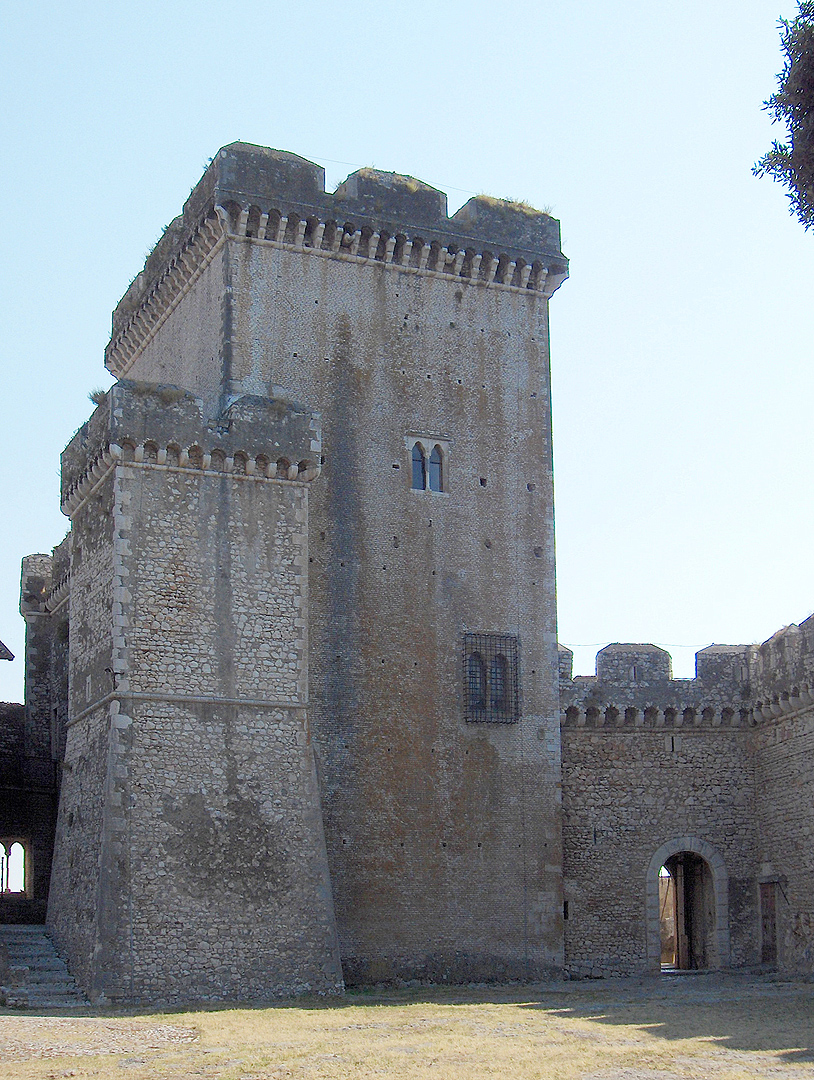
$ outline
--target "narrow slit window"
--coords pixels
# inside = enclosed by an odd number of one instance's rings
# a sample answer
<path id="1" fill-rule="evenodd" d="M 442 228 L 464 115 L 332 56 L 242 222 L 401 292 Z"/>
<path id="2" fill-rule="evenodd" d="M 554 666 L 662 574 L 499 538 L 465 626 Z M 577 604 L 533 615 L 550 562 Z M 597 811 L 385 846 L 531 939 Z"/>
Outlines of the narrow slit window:
<path id="1" fill-rule="evenodd" d="M 413 445 L 412 452 L 412 488 L 416 490 L 425 490 L 427 485 L 426 483 L 427 475 L 425 454 L 422 445 L 417 442 Z"/>
<path id="2" fill-rule="evenodd" d="M 443 463 L 443 456 L 440 446 L 435 445 L 430 455 L 429 468 L 429 488 L 433 491 L 440 492 L 444 490 Z"/>

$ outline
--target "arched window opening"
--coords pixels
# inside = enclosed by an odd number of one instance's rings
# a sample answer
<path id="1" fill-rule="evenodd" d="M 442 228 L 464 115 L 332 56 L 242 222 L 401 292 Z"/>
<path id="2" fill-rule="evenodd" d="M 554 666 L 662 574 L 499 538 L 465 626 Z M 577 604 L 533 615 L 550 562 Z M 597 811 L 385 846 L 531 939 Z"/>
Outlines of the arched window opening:
<path id="1" fill-rule="evenodd" d="M 0 893 L 23 893 L 25 889 L 25 850 L 23 845 L 17 841 L 9 846 L 5 844 L 0 844 Z"/>
<path id="2" fill-rule="evenodd" d="M 486 674 L 484 662 L 479 653 L 475 652 L 470 654 L 467 660 L 467 690 L 469 710 L 474 712 L 486 710 Z"/>
<path id="3" fill-rule="evenodd" d="M 498 654 L 491 660 L 490 681 L 491 708 L 499 712 L 505 712 L 508 707 L 508 663 L 506 658 L 503 654 Z"/>
<path id="4" fill-rule="evenodd" d="M 429 486 L 430 490 L 438 492 L 443 491 L 443 458 L 440 446 L 435 445 L 430 455 L 429 468 Z"/>
<path id="5" fill-rule="evenodd" d="M 425 490 L 427 485 L 426 481 L 427 477 L 426 460 L 424 450 L 421 444 L 417 442 L 413 445 L 412 452 L 412 488 L 416 490 Z"/>

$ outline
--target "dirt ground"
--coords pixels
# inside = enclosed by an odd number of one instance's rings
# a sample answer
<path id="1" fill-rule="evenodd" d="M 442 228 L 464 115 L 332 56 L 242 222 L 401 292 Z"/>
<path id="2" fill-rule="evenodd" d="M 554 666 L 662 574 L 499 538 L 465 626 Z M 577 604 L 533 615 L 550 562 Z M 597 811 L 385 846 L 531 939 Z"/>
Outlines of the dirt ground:
<path id="1" fill-rule="evenodd" d="M 209 1008 L 161 1013 L 89 1010 L 68 1014 L 0 1011 L 0 1077 L 26 1080 L 83 1077 L 164 1080 L 192 1077 L 232 1080 L 302 1080 L 433 1077 L 445 1080 L 492 1078 L 574 1080 L 740 1080 L 758 1077 L 814 1079 L 814 983 L 784 981 L 768 975 L 685 974 L 649 979 L 554 983 L 529 987 L 418 988 L 356 992 L 334 1001 L 301 1000 L 251 1008 Z"/>

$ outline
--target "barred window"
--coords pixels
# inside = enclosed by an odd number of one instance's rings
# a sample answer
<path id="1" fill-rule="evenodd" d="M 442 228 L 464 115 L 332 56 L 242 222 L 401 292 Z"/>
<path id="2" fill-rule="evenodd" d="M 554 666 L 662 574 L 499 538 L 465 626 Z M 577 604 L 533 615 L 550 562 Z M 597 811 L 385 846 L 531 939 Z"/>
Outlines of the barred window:
<path id="1" fill-rule="evenodd" d="M 465 708 L 466 720 L 503 723 L 515 723 L 519 718 L 518 638 L 512 635 L 476 633 L 465 633 L 463 650 L 464 668 Z"/>

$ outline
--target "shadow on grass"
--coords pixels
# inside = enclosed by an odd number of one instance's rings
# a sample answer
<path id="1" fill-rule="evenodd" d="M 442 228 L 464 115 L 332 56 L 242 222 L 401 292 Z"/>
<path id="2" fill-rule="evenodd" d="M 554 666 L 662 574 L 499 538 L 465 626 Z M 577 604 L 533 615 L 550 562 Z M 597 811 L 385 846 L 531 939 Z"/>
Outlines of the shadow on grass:
<path id="1" fill-rule="evenodd" d="M 640 978 L 520 985 L 373 987 L 350 988 L 343 996 L 307 996 L 259 1002 L 220 1002 L 173 1006 L 115 1007 L 41 1011 L 36 1014 L 82 1019 L 151 1016 L 182 1017 L 233 1011 L 264 1012 L 277 1010 L 346 1011 L 373 1007 L 499 1005 L 544 1012 L 561 1020 L 576 1019 L 609 1026 L 634 1026 L 651 1036 L 674 1042 L 700 1038 L 718 1047 L 739 1052 L 773 1052 L 786 1063 L 814 1063 L 814 984 L 807 982 L 781 982 L 769 976 L 700 973 L 689 978 Z M 34 1011 L 1 1008 L 0 1015 L 31 1016 Z"/>
<path id="2" fill-rule="evenodd" d="M 724 1049 L 743 1052 L 773 1052 L 786 1063 L 814 1063 L 814 986 L 806 982 L 777 982 L 770 978 L 699 974 L 690 980 L 657 978 L 640 982 L 638 989 L 626 989 L 619 981 L 608 987 L 593 985 L 583 995 L 578 993 L 566 1006 L 553 1007 L 544 994 L 539 1001 L 521 1003 L 522 1009 L 540 1009 L 562 1019 L 578 1019 L 611 1026 L 634 1026 L 651 1036 L 674 1042 L 699 1038 Z"/>

